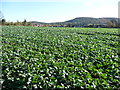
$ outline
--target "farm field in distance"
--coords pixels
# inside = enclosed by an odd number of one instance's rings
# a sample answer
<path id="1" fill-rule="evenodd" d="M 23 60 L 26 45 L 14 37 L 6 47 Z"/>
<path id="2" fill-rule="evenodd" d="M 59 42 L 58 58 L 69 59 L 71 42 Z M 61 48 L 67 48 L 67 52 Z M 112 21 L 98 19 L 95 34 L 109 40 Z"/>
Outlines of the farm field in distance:
<path id="1" fill-rule="evenodd" d="M 2 29 L 2 80 L 3 84 L 2 85 L 3 89 L 15 90 L 20 89 L 29 89 L 29 90 L 42 88 L 43 89 L 55 89 L 59 88 L 74 89 L 96 89 L 100 90 L 105 89 L 118 89 L 120 85 L 120 63 L 118 55 L 118 50 L 119 46 L 118 42 L 119 40 L 119 36 L 118 29 L 110 28 L 75 28 L 53 27 L 41 27 L 21 26 L 3 26 Z"/>

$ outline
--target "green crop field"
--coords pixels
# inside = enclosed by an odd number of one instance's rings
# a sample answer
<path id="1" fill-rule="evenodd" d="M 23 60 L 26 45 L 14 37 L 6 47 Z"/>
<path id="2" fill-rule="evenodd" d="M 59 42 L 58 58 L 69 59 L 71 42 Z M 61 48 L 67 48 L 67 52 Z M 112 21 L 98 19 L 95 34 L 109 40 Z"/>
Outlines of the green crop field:
<path id="1" fill-rule="evenodd" d="M 120 83 L 120 64 L 118 50 L 119 46 L 118 42 L 119 40 L 119 36 L 118 29 L 108 28 L 74 28 L 52 27 L 43 27 L 11 26 L 3 26 L 2 29 L 2 62 L 1 60 L 2 66 L 2 79 L 1 81 L 3 90 L 18 90 L 25 89 L 30 90 L 34 89 L 38 90 L 41 88 L 45 90 L 47 89 L 51 89 L 64 88 L 72 90 L 75 89 L 96 89 L 100 90 L 111 89 L 111 90 L 115 89 L 119 89 Z"/>

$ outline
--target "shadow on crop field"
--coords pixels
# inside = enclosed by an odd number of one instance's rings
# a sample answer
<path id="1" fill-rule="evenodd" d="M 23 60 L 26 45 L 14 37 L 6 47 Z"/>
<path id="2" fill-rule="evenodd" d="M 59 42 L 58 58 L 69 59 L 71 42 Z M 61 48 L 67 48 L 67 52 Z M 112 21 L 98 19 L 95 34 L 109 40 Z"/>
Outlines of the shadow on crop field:
<path id="1" fill-rule="evenodd" d="M 2 88 L 2 90 L 18 90 L 23 88 L 23 85 L 25 85 L 25 83 L 21 81 L 15 79 L 14 81 L 6 79 L 3 83 Z"/>
<path id="2" fill-rule="evenodd" d="M 120 27 L 120 0 L 118 3 L 118 26 Z M 119 35 L 118 39 L 119 37 L 119 44 L 118 51 L 118 55 L 120 58 L 120 35 Z M 119 27 L 118 29 L 118 34 L 120 34 L 120 29 Z"/>

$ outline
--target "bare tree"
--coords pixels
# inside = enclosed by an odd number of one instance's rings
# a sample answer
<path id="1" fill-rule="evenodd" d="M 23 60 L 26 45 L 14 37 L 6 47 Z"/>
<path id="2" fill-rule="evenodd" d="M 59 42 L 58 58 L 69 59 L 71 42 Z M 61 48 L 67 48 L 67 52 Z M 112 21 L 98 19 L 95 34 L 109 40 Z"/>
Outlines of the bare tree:
<path id="1" fill-rule="evenodd" d="M 4 17 L 1 11 L 0 12 L 0 23 L 2 26 L 2 20 Z"/>
<path id="2" fill-rule="evenodd" d="M 4 17 L 2 12 L 0 10 L 0 19 L 1 21 Z"/>

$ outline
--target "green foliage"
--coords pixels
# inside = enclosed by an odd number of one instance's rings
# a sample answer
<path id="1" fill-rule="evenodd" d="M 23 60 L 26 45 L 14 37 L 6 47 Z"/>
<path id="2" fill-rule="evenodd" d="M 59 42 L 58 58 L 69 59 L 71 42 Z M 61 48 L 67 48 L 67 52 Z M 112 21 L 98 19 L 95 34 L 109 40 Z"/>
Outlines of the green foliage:
<path id="1" fill-rule="evenodd" d="M 101 89 L 99 90 L 108 89 L 118 89 L 120 85 L 120 63 L 118 55 L 118 39 L 119 41 L 117 29 L 111 29 L 85 28 L 56 28 L 48 27 L 50 28 L 44 27 L 33 27 L 11 26 L 3 26 L 2 39 L 2 74 L 3 78 L 2 83 L 3 81 L 2 88 L 5 89 L 13 90 L 24 89 L 52 89 L 62 88 L 71 89 Z"/>
<path id="2" fill-rule="evenodd" d="M 5 19 L 0 20 L 2 21 L 2 25 L 5 25 L 6 21 Z"/>
<path id="3" fill-rule="evenodd" d="M 14 26 L 12 25 L 17 26 L 32 26 L 32 23 L 26 21 L 26 18 L 23 22 L 19 22 L 17 19 L 17 22 L 7 22 L 5 21 L 7 20 L 3 19 L 1 20 L 0 21 L 0 25 L 11 26 L 11 25 Z"/>

